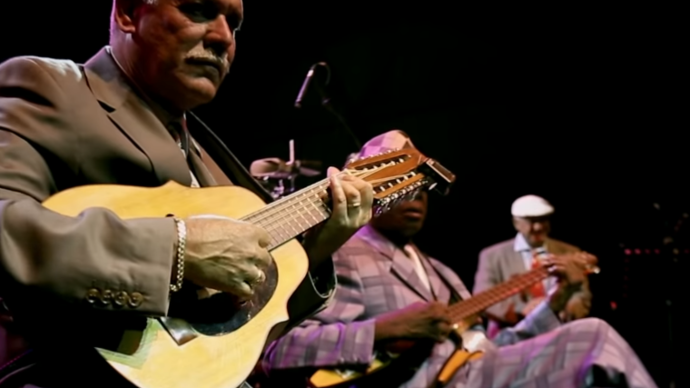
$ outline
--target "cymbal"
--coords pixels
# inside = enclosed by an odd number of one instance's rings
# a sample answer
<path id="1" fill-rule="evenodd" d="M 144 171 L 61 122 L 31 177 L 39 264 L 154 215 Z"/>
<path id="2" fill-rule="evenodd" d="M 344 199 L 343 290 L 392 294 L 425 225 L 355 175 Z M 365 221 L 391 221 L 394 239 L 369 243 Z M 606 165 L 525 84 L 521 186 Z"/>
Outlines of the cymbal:
<path id="1" fill-rule="evenodd" d="M 270 178 L 285 179 L 299 176 L 312 177 L 321 174 L 321 169 L 322 163 L 319 161 L 301 160 L 297 160 L 290 164 L 278 158 L 273 157 L 256 160 L 251 164 L 250 169 L 251 175 L 257 178 Z"/>

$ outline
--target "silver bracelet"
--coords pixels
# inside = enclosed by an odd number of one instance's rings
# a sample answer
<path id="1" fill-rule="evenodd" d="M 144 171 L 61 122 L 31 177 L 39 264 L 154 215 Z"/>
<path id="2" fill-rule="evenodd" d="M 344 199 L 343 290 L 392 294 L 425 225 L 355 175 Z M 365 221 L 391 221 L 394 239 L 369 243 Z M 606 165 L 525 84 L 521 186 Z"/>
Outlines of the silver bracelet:
<path id="1" fill-rule="evenodd" d="M 177 265 L 176 284 L 170 284 L 170 291 L 175 292 L 179 291 L 182 287 L 184 275 L 184 260 L 186 249 L 186 240 L 187 234 L 186 225 L 184 221 L 178 218 L 174 218 L 177 230 L 178 237 L 178 241 L 176 255 L 176 267 Z"/>

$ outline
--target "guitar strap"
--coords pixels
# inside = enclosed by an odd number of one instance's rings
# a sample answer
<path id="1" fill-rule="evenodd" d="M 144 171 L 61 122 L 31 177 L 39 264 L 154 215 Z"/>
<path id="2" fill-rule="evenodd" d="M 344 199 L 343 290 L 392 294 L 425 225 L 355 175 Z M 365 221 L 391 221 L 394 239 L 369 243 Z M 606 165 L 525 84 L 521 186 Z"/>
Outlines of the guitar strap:
<path id="1" fill-rule="evenodd" d="M 206 158 L 214 161 L 213 165 L 206 165 L 210 172 L 216 171 L 216 167 L 234 184 L 241 186 L 253 192 L 261 198 L 264 202 L 269 203 L 275 201 L 270 193 L 264 189 L 260 182 L 252 177 L 250 173 L 212 130 L 196 115 L 189 110 L 188 117 L 194 120 L 188 120 L 188 129 L 193 138 L 209 157 Z"/>

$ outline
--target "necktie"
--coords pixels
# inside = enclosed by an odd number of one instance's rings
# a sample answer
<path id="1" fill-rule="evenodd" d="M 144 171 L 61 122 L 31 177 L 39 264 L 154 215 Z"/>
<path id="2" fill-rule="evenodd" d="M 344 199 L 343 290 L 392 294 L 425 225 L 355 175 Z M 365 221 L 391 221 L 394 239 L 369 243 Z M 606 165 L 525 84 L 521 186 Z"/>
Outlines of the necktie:
<path id="1" fill-rule="evenodd" d="M 187 131 L 186 119 L 184 116 L 181 121 L 171 123 L 169 130 L 176 141 L 182 152 L 189 167 L 189 161 L 190 139 L 188 129 Z M 191 182 L 191 187 L 200 187 L 198 181 L 191 168 L 189 168 L 192 184 Z"/>
<path id="2" fill-rule="evenodd" d="M 546 295 L 545 289 L 543 284 L 544 283 L 540 281 L 529 288 L 529 292 L 532 297 L 534 298 L 545 297 Z M 532 269 L 537 269 L 540 265 L 540 263 L 538 259 L 534 256 L 532 258 Z"/>
<path id="3" fill-rule="evenodd" d="M 415 268 L 415 271 L 419 278 L 422 282 L 425 287 L 429 291 L 431 291 L 431 287 L 429 279 L 427 274 L 419 257 L 412 246 L 409 244 L 405 245 L 403 250 L 412 261 Z"/>

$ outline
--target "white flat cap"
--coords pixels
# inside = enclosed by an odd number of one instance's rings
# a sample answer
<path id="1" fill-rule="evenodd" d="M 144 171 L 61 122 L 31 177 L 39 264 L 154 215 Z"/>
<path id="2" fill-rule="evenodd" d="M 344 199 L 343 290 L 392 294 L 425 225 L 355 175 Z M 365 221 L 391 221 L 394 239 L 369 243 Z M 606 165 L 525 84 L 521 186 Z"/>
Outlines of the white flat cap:
<path id="1" fill-rule="evenodd" d="M 526 195 L 515 200 L 512 205 L 511 212 L 514 217 L 540 217 L 552 214 L 554 209 L 550 203 L 541 197 L 534 195 Z"/>

